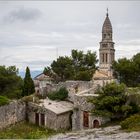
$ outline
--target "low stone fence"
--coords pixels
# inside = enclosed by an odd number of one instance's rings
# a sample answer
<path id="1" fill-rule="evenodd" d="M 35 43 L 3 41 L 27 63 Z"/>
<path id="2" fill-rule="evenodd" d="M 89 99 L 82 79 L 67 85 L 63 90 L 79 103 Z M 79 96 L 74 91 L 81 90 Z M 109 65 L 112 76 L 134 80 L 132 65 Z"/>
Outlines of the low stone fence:
<path id="1" fill-rule="evenodd" d="M 19 122 L 25 120 L 26 114 L 26 105 L 23 101 L 19 100 L 17 101 L 13 101 L 6 105 L 2 106 L 0 106 L 0 129 L 4 128 L 12 124 L 16 124 L 14 123 Z"/>

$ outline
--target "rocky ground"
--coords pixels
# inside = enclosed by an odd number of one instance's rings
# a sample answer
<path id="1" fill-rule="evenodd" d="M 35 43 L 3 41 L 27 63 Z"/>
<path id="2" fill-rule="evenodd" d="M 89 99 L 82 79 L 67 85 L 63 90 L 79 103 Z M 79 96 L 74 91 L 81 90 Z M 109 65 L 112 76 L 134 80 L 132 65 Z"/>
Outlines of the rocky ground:
<path id="1" fill-rule="evenodd" d="M 120 140 L 128 140 L 126 139 L 133 140 L 140 140 L 140 132 L 134 132 L 128 133 L 121 130 L 120 131 L 120 126 L 113 126 L 109 127 L 95 129 L 92 129 L 77 131 L 66 133 L 56 135 L 49 138 L 49 140 L 113 140 L 111 139 Z"/>

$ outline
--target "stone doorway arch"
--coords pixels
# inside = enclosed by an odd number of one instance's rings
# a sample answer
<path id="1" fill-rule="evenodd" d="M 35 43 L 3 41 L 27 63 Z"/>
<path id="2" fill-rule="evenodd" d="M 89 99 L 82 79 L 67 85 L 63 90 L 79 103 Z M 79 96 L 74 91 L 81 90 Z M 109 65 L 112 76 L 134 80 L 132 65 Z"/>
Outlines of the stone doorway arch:
<path id="1" fill-rule="evenodd" d="M 99 128 L 99 121 L 98 120 L 94 120 L 93 123 L 93 128 Z"/>

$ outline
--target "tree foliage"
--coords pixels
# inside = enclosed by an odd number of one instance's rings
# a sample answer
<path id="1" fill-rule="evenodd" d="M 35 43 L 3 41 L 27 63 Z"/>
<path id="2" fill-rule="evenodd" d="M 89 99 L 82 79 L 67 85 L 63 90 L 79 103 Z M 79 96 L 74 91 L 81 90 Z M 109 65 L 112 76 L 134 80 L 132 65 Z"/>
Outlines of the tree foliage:
<path id="1" fill-rule="evenodd" d="M 34 83 L 32 79 L 30 74 L 30 70 L 28 66 L 26 69 L 26 71 L 24 80 L 23 91 L 22 96 L 27 96 L 33 94 L 35 91 Z"/>
<path id="2" fill-rule="evenodd" d="M 62 81 L 69 80 L 83 80 L 87 81 L 91 80 L 93 72 L 94 72 L 96 68 L 95 64 L 97 63 L 96 53 L 94 52 L 89 51 L 85 54 L 82 52 L 84 51 L 72 50 L 71 55 L 70 57 L 66 56 L 60 56 L 56 61 L 54 60 L 51 65 L 51 68 L 48 68 L 48 67 L 44 69 L 44 73 L 47 73 L 51 75 L 51 76 L 51 78 L 54 73 L 58 75 Z M 51 71 L 51 74 L 50 73 Z"/>
<path id="3" fill-rule="evenodd" d="M 72 61 L 69 57 L 65 56 L 66 57 L 60 57 L 56 60 L 58 61 L 53 61 L 53 63 L 51 65 L 52 70 L 60 77 L 62 81 L 66 80 L 67 79 L 71 79 L 72 75 L 73 77 L 74 68 L 72 66 Z"/>
<path id="4" fill-rule="evenodd" d="M 121 83 L 125 83 L 128 86 L 138 86 L 140 83 L 140 53 L 139 53 L 135 55 L 130 59 L 125 58 L 119 59 L 117 60 L 119 61 L 115 61 L 113 65 L 113 68 L 115 72 L 115 74 L 120 81 Z"/>
<path id="5" fill-rule="evenodd" d="M 47 95 L 49 99 L 54 100 L 65 100 L 68 96 L 68 92 L 66 88 L 64 87 L 62 87 L 57 91 L 52 92 Z"/>
<path id="6" fill-rule="evenodd" d="M 96 94 L 98 94 L 98 96 L 93 98 L 94 99 L 90 99 L 90 102 L 94 104 L 96 109 L 92 110 L 93 114 L 103 116 L 107 116 L 113 119 L 116 118 L 124 118 L 131 114 L 135 113 L 139 110 L 136 110 L 136 106 L 137 107 L 134 103 L 132 105 L 131 101 L 128 105 L 127 102 L 127 95 L 125 94 L 126 88 L 124 84 L 121 84 L 119 85 L 115 83 L 110 83 L 100 89 L 96 91 Z"/>
<path id="7" fill-rule="evenodd" d="M 10 102 L 8 98 L 3 96 L 0 96 L 0 106 L 5 105 L 10 103 L 8 102 Z"/>
<path id="8" fill-rule="evenodd" d="M 0 66 L 0 95 L 5 96 L 9 98 L 19 98 L 21 97 L 22 89 L 23 82 L 20 76 L 18 76 L 18 69 L 14 66 L 4 67 L 6 66 Z"/>

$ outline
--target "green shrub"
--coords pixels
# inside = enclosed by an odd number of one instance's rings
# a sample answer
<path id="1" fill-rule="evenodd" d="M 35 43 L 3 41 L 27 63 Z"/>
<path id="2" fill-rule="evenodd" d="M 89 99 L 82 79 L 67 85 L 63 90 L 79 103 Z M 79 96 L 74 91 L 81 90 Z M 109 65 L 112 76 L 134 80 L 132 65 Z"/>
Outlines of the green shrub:
<path id="1" fill-rule="evenodd" d="M 120 123 L 121 125 L 122 130 L 123 129 L 134 130 L 140 130 L 140 115 L 138 114 L 134 114 L 136 115 L 133 115 L 126 119 Z"/>
<path id="2" fill-rule="evenodd" d="M 62 87 L 57 91 L 52 92 L 47 95 L 49 99 L 54 100 L 65 100 L 68 96 L 68 92 L 66 88 L 64 87 Z"/>
<path id="3" fill-rule="evenodd" d="M 9 99 L 7 97 L 1 96 L 0 97 L 0 106 L 7 104 L 9 104 Z"/>
<path id="4" fill-rule="evenodd" d="M 31 95 L 29 96 L 25 96 L 21 99 L 25 102 L 32 102 L 39 104 L 40 102 L 39 98 L 37 96 Z M 33 100 L 34 100 L 35 101 L 33 101 Z"/>
<path id="5" fill-rule="evenodd" d="M 75 80 L 89 81 L 90 81 L 92 76 L 90 72 L 91 71 L 82 71 L 78 72 L 78 74 L 76 76 Z M 93 75 L 93 72 L 92 73 Z"/>

